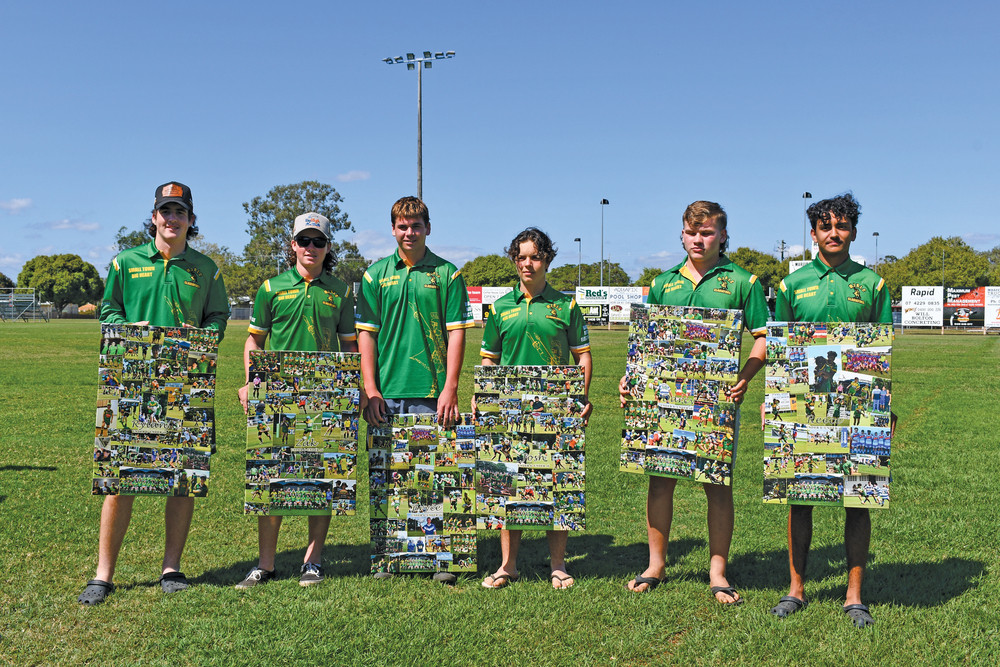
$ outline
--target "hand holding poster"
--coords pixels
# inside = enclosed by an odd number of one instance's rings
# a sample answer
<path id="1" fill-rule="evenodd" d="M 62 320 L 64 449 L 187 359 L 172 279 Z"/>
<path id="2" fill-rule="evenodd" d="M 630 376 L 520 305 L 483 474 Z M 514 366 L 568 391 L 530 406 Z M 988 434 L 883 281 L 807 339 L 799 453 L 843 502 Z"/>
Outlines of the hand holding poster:
<path id="1" fill-rule="evenodd" d="M 710 484 L 731 485 L 731 474 L 738 435 L 738 406 L 727 399 L 727 390 L 736 382 L 739 369 L 743 319 L 742 311 L 690 307 L 633 304 L 625 375 L 629 398 L 625 406 L 625 428 L 622 432 L 620 471 L 690 480 Z"/>
<path id="2" fill-rule="evenodd" d="M 764 469 L 764 503 L 879 508 L 889 506 L 890 457 L 891 355 L 893 328 L 891 324 L 863 323 L 800 323 L 768 322 L 765 394 Z"/>
<path id="3" fill-rule="evenodd" d="M 214 450 L 214 399 L 219 331 L 186 327 L 161 327 L 104 323 L 101 328 L 98 392 L 92 490 L 93 495 L 144 495 L 184 497 L 205 497 L 208 491 L 210 457 Z"/>

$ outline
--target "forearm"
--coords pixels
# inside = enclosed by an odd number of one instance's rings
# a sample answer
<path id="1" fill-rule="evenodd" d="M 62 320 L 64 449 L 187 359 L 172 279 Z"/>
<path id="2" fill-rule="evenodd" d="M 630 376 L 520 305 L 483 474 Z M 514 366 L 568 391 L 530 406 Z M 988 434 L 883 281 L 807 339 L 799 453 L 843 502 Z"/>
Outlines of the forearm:
<path id="1" fill-rule="evenodd" d="M 380 394 L 378 378 L 377 357 L 377 335 L 367 331 L 359 331 L 357 345 L 361 355 L 361 366 L 363 389 L 364 393 L 369 396 Z"/>
<path id="2" fill-rule="evenodd" d="M 745 380 L 748 384 L 766 363 L 766 336 L 760 336 L 755 339 L 748 358 L 738 376 L 739 380 Z"/>
<path id="3" fill-rule="evenodd" d="M 465 345 L 465 329 L 455 329 L 448 332 L 448 344 L 446 364 L 446 379 L 445 386 L 457 392 L 462 366 L 464 361 Z"/>
<path id="4" fill-rule="evenodd" d="M 577 353 L 573 353 L 574 359 L 578 365 L 582 366 L 584 370 L 584 377 L 585 387 L 584 389 L 585 397 L 589 402 L 589 389 L 591 382 L 593 367 L 592 357 L 591 352 L 587 351 L 588 352 Z"/>

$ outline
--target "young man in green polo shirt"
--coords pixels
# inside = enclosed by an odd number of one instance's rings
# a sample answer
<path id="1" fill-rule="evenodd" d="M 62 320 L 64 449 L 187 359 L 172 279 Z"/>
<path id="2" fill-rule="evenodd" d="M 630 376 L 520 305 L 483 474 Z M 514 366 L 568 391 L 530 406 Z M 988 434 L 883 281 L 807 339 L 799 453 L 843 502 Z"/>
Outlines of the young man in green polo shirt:
<path id="1" fill-rule="evenodd" d="M 219 330 L 221 340 L 230 313 L 226 291 L 219 269 L 211 259 L 189 247 L 186 240 L 198 236 L 190 188 L 174 181 L 155 188 L 153 209 L 147 231 L 153 239 L 148 243 L 120 253 L 112 261 L 100 313 L 101 322 L 162 326 L 191 326 Z M 113 589 L 112 581 L 117 560 L 131 518 L 134 496 L 107 496 L 102 507 L 97 572 L 78 599 L 84 605 L 101 604 Z M 160 584 L 165 593 L 187 589 L 189 583 L 179 570 L 180 560 L 189 530 L 194 508 L 194 498 L 170 497 L 165 500 L 165 519 L 166 541 Z"/>
<path id="2" fill-rule="evenodd" d="M 656 277 L 650 287 L 648 304 L 679 305 L 709 308 L 740 309 L 744 314 L 744 323 L 755 339 L 750 355 L 729 395 L 729 399 L 738 403 L 742 401 L 749 382 L 765 363 L 767 309 L 762 287 L 757 277 L 731 262 L 723 253 L 728 245 L 727 215 L 718 203 L 697 200 L 687 207 L 682 218 L 683 224 L 681 238 L 687 257 L 683 262 Z M 710 560 L 710 590 L 721 604 L 739 604 L 743 600 L 725 576 L 734 525 L 734 506 L 731 486 L 703 484 L 707 499 Z M 627 583 L 627 588 L 635 593 L 654 589 L 663 579 L 672 516 L 675 479 L 650 475 L 647 502 L 647 529 L 650 555 L 647 570 Z M 623 407 L 627 396 L 627 388 L 623 377 L 620 387 Z"/>
<path id="3" fill-rule="evenodd" d="M 492 304 L 485 328 L 480 353 L 483 365 L 569 365 L 571 355 L 575 363 L 584 369 L 584 394 L 588 397 L 592 370 L 589 335 L 582 313 L 574 298 L 557 291 L 547 283 L 546 273 L 557 252 L 550 238 L 538 228 L 528 228 L 517 235 L 506 249 L 506 254 L 515 264 L 520 282 L 518 287 Z M 501 535 L 502 561 L 498 570 L 481 582 L 485 588 L 501 588 L 518 578 L 517 560 L 522 530 L 502 530 Z M 568 531 L 547 530 L 549 548 L 552 586 L 557 589 L 569 588 L 576 582 L 566 571 L 565 559 Z M 593 410 L 589 400 L 582 414 L 585 424 Z"/>
<path id="4" fill-rule="evenodd" d="M 807 211 L 812 229 L 812 237 L 818 247 L 818 257 L 781 281 L 776 303 L 776 320 L 781 321 L 892 323 L 890 295 L 884 280 L 875 273 L 850 259 L 850 246 L 856 237 L 860 206 L 850 193 L 815 203 Z M 871 525 L 868 509 L 846 508 L 845 539 L 848 573 L 848 585 L 844 609 L 858 628 L 874 623 L 868 608 L 861 603 L 861 588 L 870 545 Z M 804 578 L 812 534 L 812 506 L 791 505 L 789 509 L 788 530 L 791 581 L 789 591 L 770 612 L 782 618 L 805 608 Z"/>
<path id="5" fill-rule="evenodd" d="M 321 351 L 358 352 L 354 327 L 354 297 L 349 286 L 332 274 L 333 258 L 329 251 L 329 243 L 332 239 L 329 220 L 318 213 L 311 212 L 296 217 L 288 252 L 288 261 L 294 268 L 264 282 L 256 296 L 243 358 L 248 382 L 239 390 L 239 398 L 246 412 L 248 405 L 250 351 L 263 349 L 270 335 L 270 349 L 310 352 Z M 246 589 L 273 578 L 279 530 L 282 522 L 282 516 L 258 516 L 259 562 L 236 587 Z M 322 552 L 332 516 L 309 515 L 308 520 L 308 543 L 301 568 L 300 585 L 306 586 L 323 581 Z"/>
<path id="6" fill-rule="evenodd" d="M 417 197 L 402 197 L 391 208 L 392 231 L 398 246 L 396 253 L 375 263 L 363 275 L 356 324 L 363 382 L 362 400 L 364 417 L 369 424 L 383 424 L 388 414 L 436 413 L 439 424 L 452 424 L 458 420 L 457 390 L 465 349 L 465 330 L 474 324 L 464 279 L 457 268 L 426 248 L 426 239 L 431 230 L 427 206 Z M 450 583 L 456 579 L 452 573 L 440 572 L 434 575 L 436 580 Z M 377 578 L 389 577 L 391 573 L 379 572 Z"/>

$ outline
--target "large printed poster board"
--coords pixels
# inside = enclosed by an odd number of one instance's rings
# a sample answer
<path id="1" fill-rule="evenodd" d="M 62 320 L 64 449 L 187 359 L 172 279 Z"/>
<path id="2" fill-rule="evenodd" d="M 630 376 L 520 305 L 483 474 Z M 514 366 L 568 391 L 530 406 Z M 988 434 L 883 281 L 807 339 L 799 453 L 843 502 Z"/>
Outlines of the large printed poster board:
<path id="1" fill-rule="evenodd" d="M 356 510 L 356 500 L 360 367 L 360 355 L 355 353 L 253 350 L 250 354 L 246 448 L 244 514 L 281 516 L 306 515 L 354 515 Z"/>
<path id="2" fill-rule="evenodd" d="M 580 531 L 585 529 L 585 437 L 582 413 L 586 406 L 584 370 L 581 366 L 480 366 L 475 369 L 475 396 L 476 404 L 475 431 L 478 456 L 476 465 L 475 486 L 478 516 L 477 527 L 481 529 L 552 530 Z"/>
<path id="3" fill-rule="evenodd" d="M 890 455 L 891 355 L 894 331 L 891 324 L 859 323 L 802 323 L 768 322 L 765 392 L 764 469 L 763 501 L 767 504 L 786 504 L 880 508 L 889 506 Z"/>
<path id="4" fill-rule="evenodd" d="M 125 324 L 102 324 L 101 331 L 92 490 L 93 495 L 203 497 L 208 495 L 210 459 L 215 444 L 214 403 L 218 342 L 218 331 L 186 327 L 160 327 Z"/>
<path id="5" fill-rule="evenodd" d="M 389 421 L 381 426 L 368 425 L 368 451 L 371 494 L 370 501 L 370 530 L 372 550 L 372 573 L 473 572 L 477 569 L 474 478 L 476 461 L 474 428 L 471 414 L 462 414 L 459 425 L 449 428 L 438 427 L 435 414 L 389 415 Z"/>
<path id="6" fill-rule="evenodd" d="M 620 471 L 730 486 L 739 428 L 738 406 L 727 399 L 727 389 L 736 382 L 739 369 L 743 323 L 742 311 L 676 306 L 632 304 L 625 377 L 629 393 L 625 409 L 625 427 L 622 432 Z"/>

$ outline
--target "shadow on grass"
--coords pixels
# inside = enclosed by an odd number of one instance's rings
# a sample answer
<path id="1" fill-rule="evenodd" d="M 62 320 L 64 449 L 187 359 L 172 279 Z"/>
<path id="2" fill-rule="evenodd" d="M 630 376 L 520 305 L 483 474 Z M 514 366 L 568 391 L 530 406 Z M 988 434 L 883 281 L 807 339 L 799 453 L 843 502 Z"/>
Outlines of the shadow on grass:
<path id="1" fill-rule="evenodd" d="M 59 469 L 54 466 L 36 466 L 14 465 L 6 465 L 4 466 L 0 466 L 0 472 L 5 471 L 55 471 Z"/>
<path id="2" fill-rule="evenodd" d="M 323 557 L 324 576 L 328 578 L 338 578 L 368 574 L 370 570 L 370 547 L 367 543 L 359 545 L 341 545 L 328 543 L 324 546 Z M 206 571 L 190 581 L 194 584 L 206 584 L 226 587 L 238 584 L 257 563 L 257 558 L 240 561 L 223 567 Z M 298 578 L 305 553 L 305 546 L 299 549 L 286 550 L 277 554 L 275 560 L 276 577 L 280 579 L 289 578 Z"/>
<path id="3" fill-rule="evenodd" d="M 985 572 L 985 564 L 980 561 L 958 558 L 947 558 L 940 562 L 880 563 L 874 552 L 865 571 L 863 594 L 865 602 L 917 607 L 938 606 L 978 585 L 977 581 Z M 788 554 L 786 549 L 757 553 L 743 553 L 730 561 L 728 572 L 734 574 L 743 586 L 775 590 L 775 601 L 786 592 L 789 584 Z M 843 545 L 830 545 L 810 550 L 807 570 L 806 589 L 810 600 L 843 600 L 846 591 L 847 579 L 846 558 Z M 842 583 L 831 585 L 824 583 L 823 587 L 810 586 L 810 582 L 822 581 L 828 578 L 839 579 Z"/>

